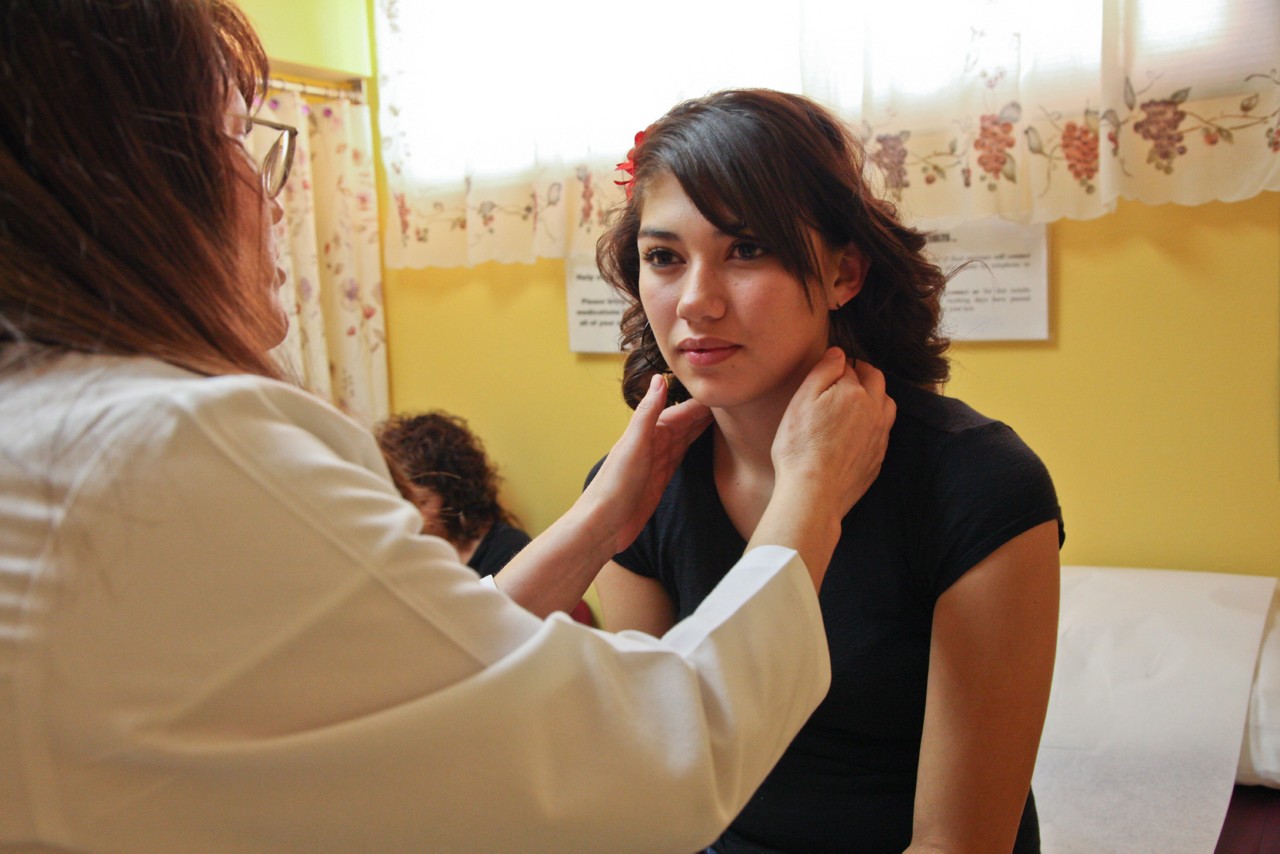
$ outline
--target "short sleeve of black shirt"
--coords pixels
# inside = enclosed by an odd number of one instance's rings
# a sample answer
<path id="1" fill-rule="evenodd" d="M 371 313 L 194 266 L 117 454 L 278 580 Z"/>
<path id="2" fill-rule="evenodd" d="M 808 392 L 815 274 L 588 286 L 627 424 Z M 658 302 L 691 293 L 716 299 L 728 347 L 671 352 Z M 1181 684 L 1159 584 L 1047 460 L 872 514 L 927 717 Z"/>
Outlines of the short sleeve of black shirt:
<path id="1" fill-rule="evenodd" d="M 1041 523 L 1061 518 L 1055 490 L 1044 464 L 1006 424 L 987 422 L 953 433 L 939 446 L 931 485 L 928 515 L 922 519 L 932 553 L 925 558 L 935 568 L 932 589 L 936 598 L 958 578 L 1012 538 Z"/>
<path id="2" fill-rule="evenodd" d="M 467 564 L 482 577 L 493 575 L 501 569 L 525 546 L 532 540 L 525 531 L 502 522 L 496 522 L 477 547 Z"/>

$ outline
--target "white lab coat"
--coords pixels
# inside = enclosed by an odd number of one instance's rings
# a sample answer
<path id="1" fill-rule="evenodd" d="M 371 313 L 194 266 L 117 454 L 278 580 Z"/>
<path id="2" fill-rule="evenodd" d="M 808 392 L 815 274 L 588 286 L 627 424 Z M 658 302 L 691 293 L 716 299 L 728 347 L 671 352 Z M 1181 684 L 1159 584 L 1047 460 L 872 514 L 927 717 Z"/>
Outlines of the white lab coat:
<path id="1" fill-rule="evenodd" d="M 690 852 L 707 844 L 737 813 L 827 690 L 829 668 L 821 617 L 808 575 L 795 552 L 770 546 L 750 552 L 695 614 L 661 639 L 592 630 L 560 615 L 541 621 L 479 581 L 444 540 L 419 535 L 418 511 L 396 493 L 370 433 L 318 399 L 288 385 L 248 376 L 204 378 L 150 359 L 76 355 L 0 376 L 0 844 L 106 851 Z"/>

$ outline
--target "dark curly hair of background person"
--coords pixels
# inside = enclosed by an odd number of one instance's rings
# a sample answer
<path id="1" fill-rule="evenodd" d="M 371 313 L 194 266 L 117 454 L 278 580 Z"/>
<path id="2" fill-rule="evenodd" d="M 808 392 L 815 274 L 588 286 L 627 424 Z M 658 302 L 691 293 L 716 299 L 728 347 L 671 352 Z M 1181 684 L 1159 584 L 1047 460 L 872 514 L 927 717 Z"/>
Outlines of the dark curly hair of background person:
<path id="1" fill-rule="evenodd" d="M 479 537 L 498 521 L 519 527 L 519 521 L 497 500 L 501 479 L 487 457 L 481 439 L 471 432 L 465 419 L 440 410 L 425 413 L 393 415 L 378 425 L 377 434 L 384 451 L 400 465 L 404 473 L 415 486 L 428 488 L 441 497 L 443 503 L 439 519 L 445 538 L 455 543 L 464 543 Z"/>

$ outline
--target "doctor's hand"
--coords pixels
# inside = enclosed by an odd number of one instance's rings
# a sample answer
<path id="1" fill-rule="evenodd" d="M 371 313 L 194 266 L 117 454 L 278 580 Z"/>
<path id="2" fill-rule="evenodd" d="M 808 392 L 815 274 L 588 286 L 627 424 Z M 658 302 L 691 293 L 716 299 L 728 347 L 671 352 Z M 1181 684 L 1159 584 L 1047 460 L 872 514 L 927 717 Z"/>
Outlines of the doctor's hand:
<path id="1" fill-rule="evenodd" d="M 711 422 L 710 409 L 692 399 L 664 409 L 668 387 L 662 375 L 655 375 L 645 396 L 638 405 L 625 431 L 613 448 L 580 499 L 592 505 L 613 537 L 609 558 L 630 545 L 653 513 L 674 472 L 688 448 Z"/>
<path id="2" fill-rule="evenodd" d="M 771 450 L 776 479 L 797 478 L 818 498 L 831 502 L 831 507 L 842 518 L 862 496 L 878 476 L 897 408 L 886 393 L 884 373 L 862 360 L 852 367 L 842 351 L 832 346 L 810 372 L 793 397 L 781 421 Z"/>
<path id="3" fill-rule="evenodd" d="M 819 590 L 830 559 L 840 535 L 842 518 L 878 477 L 897 407 L 886 394 L 883 373 L 864 362 L 851 368 L 842 351 L 831 347 L 808 374 L 786 408 L 771 448 L 775 479 L 770 501 L 748 545 L 777 544 L 796 549 Z"/>
<path id="4" fill-rule="evenodd" d="M 685 451 L 711 420 L 706 406 L 690 401 L 665 409 L 666 385 L 660 375 L 655 378 L 622 435 L 586 489 L 568 511 L 529 543 L 493 578 L 499 588 L 527 609 L 542 618 L 555 611 L 569 611 L 575 607 L 602 567 L 635 539 L 652 513 Z"/>

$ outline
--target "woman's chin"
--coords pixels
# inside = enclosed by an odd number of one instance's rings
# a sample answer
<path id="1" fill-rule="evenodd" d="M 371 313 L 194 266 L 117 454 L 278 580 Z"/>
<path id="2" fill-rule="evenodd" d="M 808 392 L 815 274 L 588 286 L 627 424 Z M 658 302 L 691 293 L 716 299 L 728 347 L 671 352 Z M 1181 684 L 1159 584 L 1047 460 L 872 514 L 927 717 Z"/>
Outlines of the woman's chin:
<path id="1" fill-rule="evenodd" d="M 268 311 L 271 319 L 263 328 L 264 343 L 269 351 L 283 343 L 287 336 L 290 324 L 289 316 L 280 300 L 278 292 L 272 295 Z"/>
<path id="2" fill-rule="evenodd" d="M 686 383 L 682 379 L 681 383 L 684 387 L 689 397 L 710 408 L 717 409 L 731 408 L 742 403 L 741 395 L 735 395 L 732 391 L 718 386 L 718 384 L 706 382 L 698 382 Z"/>
<path id="3" fill-rule="evenodd" d="M 277 313 L 276 315 L 277 323 L 275 327 L 276 333 L 275 338 L 275 342 L 272 346 L 277 346 L 285 340 L 288 334 L 290 322 L 287 314 L 282 307 L 277 305 Z"/>

